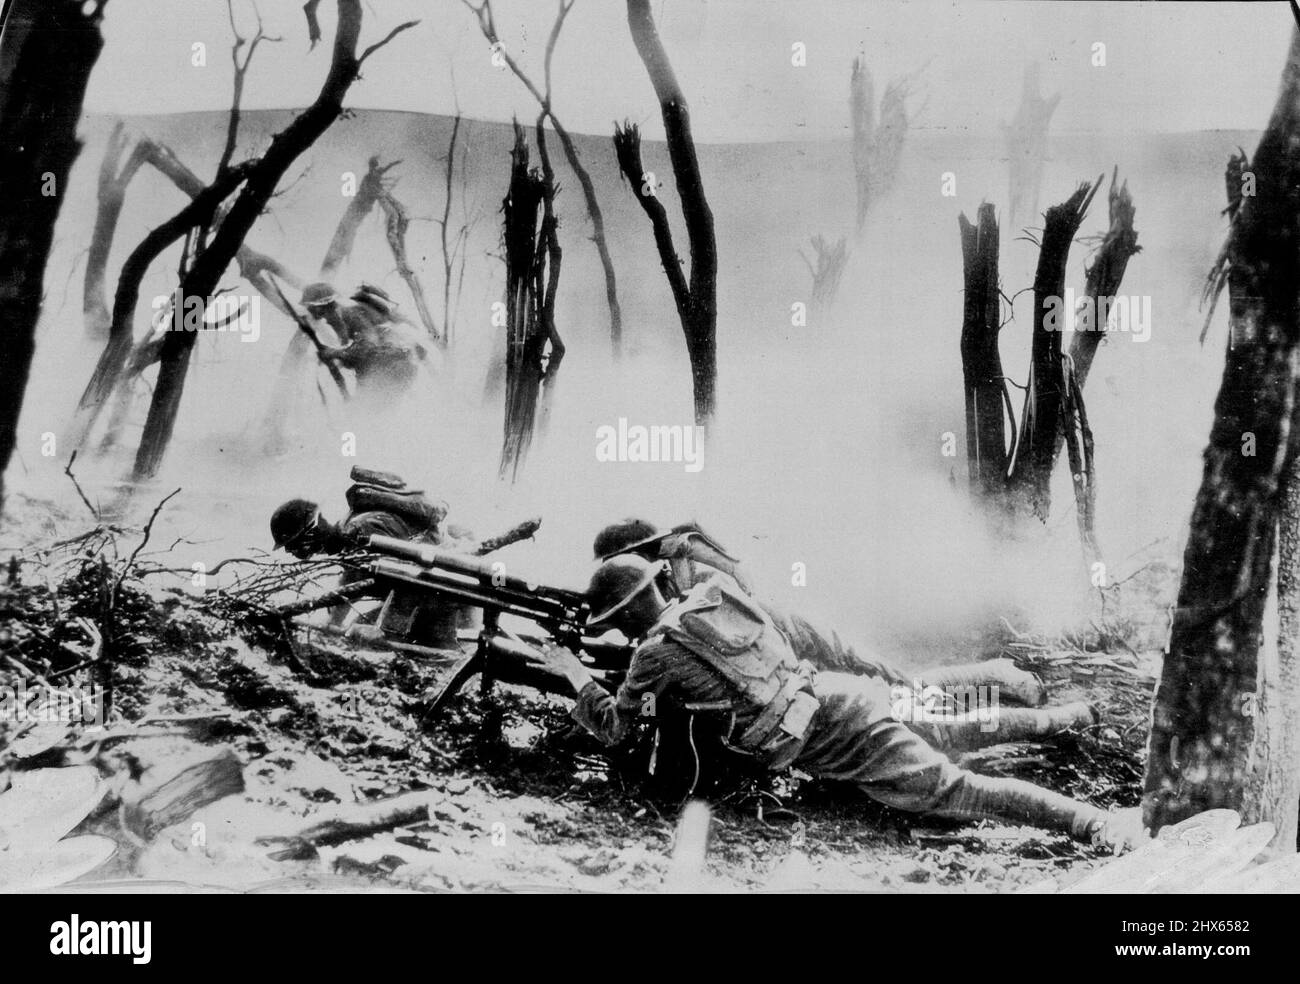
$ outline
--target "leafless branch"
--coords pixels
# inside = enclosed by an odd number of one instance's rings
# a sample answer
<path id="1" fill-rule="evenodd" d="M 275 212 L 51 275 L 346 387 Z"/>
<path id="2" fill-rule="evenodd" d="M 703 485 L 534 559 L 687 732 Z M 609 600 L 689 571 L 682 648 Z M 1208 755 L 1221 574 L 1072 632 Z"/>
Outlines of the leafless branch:
<path id="1" fill-rule="evenodd" d="M 357 61 L 358 69 L 370 55 L 386 45 L 402 32 L 419 24 L 419 20 L 412 20 L 399 25 L 395 28 L 383 39 L 365 49 Z"/>
<path id="2" fill-rule="evenodd" d="M 78 452 L 77 450 L 73 450 L 64 472 L 71 480 L 79 496 L 97 522 L 101 519 L 99 512 L 90 502 L 72 471 L 72 467 Z"/>

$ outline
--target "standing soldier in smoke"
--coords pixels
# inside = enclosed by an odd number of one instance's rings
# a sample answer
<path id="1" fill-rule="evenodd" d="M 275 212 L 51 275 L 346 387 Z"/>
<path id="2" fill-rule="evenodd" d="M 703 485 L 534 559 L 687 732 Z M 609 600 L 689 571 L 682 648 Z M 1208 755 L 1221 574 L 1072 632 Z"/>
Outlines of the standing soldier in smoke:
<path id="1" fill-rule="evenodd" d="M 428 363 L 431 351 L 418 329 L 401 319 L 391 298 L 378 288 L 365 284 L 353 295 L 352 303 L 341 303 L 332 285 L 318 281 L 304 288 L 302 302 L 312 321 L 327 323 L 342 343 L 342 347 L 325 347 L 321 357 L 355 372 L 358 397 L 368 406 L 383 407 L 409 391 L 417 379 L 420 366 Z"/>

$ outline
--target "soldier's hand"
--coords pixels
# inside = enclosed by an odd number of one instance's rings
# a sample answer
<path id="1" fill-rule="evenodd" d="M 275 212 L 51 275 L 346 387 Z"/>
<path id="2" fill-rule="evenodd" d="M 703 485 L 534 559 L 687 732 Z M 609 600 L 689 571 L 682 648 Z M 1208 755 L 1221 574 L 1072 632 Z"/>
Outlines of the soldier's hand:
<path id="1" fill-rule="evenodd" d="M 347 629 L 345 637 L 351 640 L 366 642 L 382 642 L 386 637 L 383 631 L 377 626 L 365 624 L 354 624 Z"/>
<path id="2" fill-rule="evenodd" d="M 550 642 L 539 649 L 533 649 L 528 658 L 529 665 L 567 679 L 573 686 L 576 693 L 591 679 L 589 672 L 576 655 L 569 649 Z"/>

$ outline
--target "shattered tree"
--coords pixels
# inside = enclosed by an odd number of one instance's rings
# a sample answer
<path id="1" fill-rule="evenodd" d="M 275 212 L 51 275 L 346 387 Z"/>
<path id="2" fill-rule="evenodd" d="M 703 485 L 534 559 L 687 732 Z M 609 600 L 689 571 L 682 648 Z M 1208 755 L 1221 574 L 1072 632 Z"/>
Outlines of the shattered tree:
<path id="1" fill-rule="evenodd" d="M 1254 820 L 1276 815 L 1294 832 L 1296 757 L 1292 696 L 1282 735 L 1271 719 L 1258 730 L 1269 739 L 1250 772 L 1259 653 L 1278 525 L 1300 435 L 1295 407 L 1300 351 L 1300 306 L 1294 290 L 1300 279 L 1300 158 L 1293 149 L 1300 140 L 1300 31 L 1293 31 L 1279 98 L 1248 169 L 1239 157 L 1229 165 L 1229 201 L 1235 204 L 1228 239 L 1211 283 L 1221 286 L 1225 265 L 1230 307 L 1229 341 L 1200 487 L 1195 501 L 1168 649 L 1156 694 L 1144 792 L 1144 820 L 1154 831 L 1207 809 L 1241 807 L 1249 783 Z M 1283 544 L 1282 565 L 1288 592 L 1294 592 L 1295 531 L 1291 512 Z M 1283 686 L 1295 686 L 1294 636 L 1281 644 Z M 1296 597 L 1280 598 L 1284 624 L 1294 626 Z M 1255 194 L 1242 194 L 1247 179 Z"/>
<path id="2" fill-rule="evenodd" d="M 713 419 L 716 406 L 717 249 L 712 211 L 707 201 L 692 134 L 689 109 L 656 28 L 648 0 L 627 0 L 628 20 L 632 38 L 659 100 L 669 154 L 687 229 L 690 260 L 689 278 L 684 274 L 675 248 L 667 213 L 642 164 L 639 127 L 629 122 L 615 129 L 614 145 L 621 172 L 651 222 L 660 259 L 668 279 L 685 338 L 691 370 L 696 425 L 705 426 Z"/>
<path id="3" fill-rule="evenodd" d="M 544 55 L 543 84 L 541 88 L 526 74 L 501 41 L 497 32 L 490 0 L 483 0 L 476 6 L 469 0 L 461 1 L 475 14 L 484 37 L 493 47 L 493 54 L 503 59 L 504 63 L 540 105 L 542 114 L 554 130 L 570 167 L 578 180 L 593 230 L 592 237 L 601 263 L 609 312 L 611 344 L 616 357 L 622 352 L 622 318 L 615 273 L 607 242 L 603 215 L 590 174 L 583 165 L 571 136 L 554 113 L 552 97 L 552 58 L 566 18 L 576 0 L 557 0 L 557 14 L 546 44 Z M 450 173 L 448 179 L 448 196 L 450 196 Z"/>
<path id="4" fill-rule="evenodd" d="M 554 321 L 555 292 L 558 286 L 560 255 L 553 203 L 555 192 L 554 177 L 545 151 L 544 114 L 538 119 L 537 134 L 543 169 L 530 169 L 528 147 L 522 127 L 514 123 L 515 141 L 511 154 L 511 180 L 502 208 L 504 220 L 503 240 L 506 266 L 506 313 L 505 410 L 500 475 L 515 480 L 532 444 L 542 390 L 550 390 L 564 352 Z"/>
<path id="5" fill-rule="evenodd" d="M 75 449 L 84 448 L 107 401 L 116 389 L 115 424 L 110 424 L 103 446 L 115 444 L 116 431 L 130 404 L 131 385 L 141 372 L 157 361 L 161 344 L 160 336 L 149 332 L 139 344 L 133 342 L 133 323 L 141 282 L 154 261 L 191 230 L 208 222 L 242 176 L 238 165 L 230 170 L 223 180 L 207 185 L 165 146 L 149 140 L 141 140 L 137 147 L 146 163 L 163 175 L 192 200 L 189 205 L 151 232 L 132 252 L 120 271 L 110 321 L 109 337 L 66 431 L 65 441 Z M 301 290 L 305 283 L 278 261 L 243 244 L 235 256 L 241 274 L 272 306 L 291 316 L 271 287 L 271 277 Z"/>
<path id="6" fill-rule="evenodd" d="M 841 237 L 832 244 L 823 236 L 817 234 L 810 241 L 815 261 L 810 259 L 801 249 L 799 255 L 809 272 L 812 282 L 810 305 L 815 324 L 821 324 L 835 298 L 845 270 L 849 254 L 846 238 Z"/>
<path id="7" fill-rule="evenodd" d="M 0 182 L 8 199 L 4 218 L 0 225 L 0 329 L 4 334 L 4 357 L 0 359 L 0 503 L 3 499 L 3 476 L 16 445 L 17 426 L 35 349 L 35 336 L 43 302 L 45 270 L 70 171 L 81 149 L 76 133 L 88 78 L 103 46 L 100 26 L 105 0 L 16 0 L 9 7 L 3 34 L 4 57 L 0 73 Z"/>
<path id="8" fill-rule="evenodd" d="M 907 78 L 890 82 L 881 100 L 879 122 L 876 118 L 872 77 L 863 58 L 859 57 L 853 61 L 850 83 L 850 119 L 852 130 L 852 147 L 856 192 L 856 228 L 859 235 L 863 232 L 869 210 L 892 189 L 899 173 L 904 145 L 909 125 L 906 102 L 909 86 Z"/>
<path id="9" fill-rule="evenodd" d="M 1108 310 L 1105 300 L 1117 294 L 1130 258 L 1139 251 L 1133 224 L 1135 210 L 1126 185 L 1119 186 L 1117 168 L 1111 180 L 1109 225 L 1086 271 L 1084 298 L 1076 313 L 1057 308 L 1058 316 L 1073 317 L 1074 333 L 1068 355 L 1060 352 L 1061 325 L 1052 324 L 1044 301 L 1062 296 L 1069 244 L 1098 185 L 1082 185 L 1071 200 L 1049 211 L 1051 239 L 1045 237 L 1036 281 L 1033 350 L 1021 429 L 1019 433 L 998 347 L 1001 293 L 998 281 L 998 228 L 991 204 L 981 204 L 975 225 L 963 215 L 959 217 L 964 262 L 965 300 L 961 345 L 966 411 L 967 452 L 971 488 L 976 497 L 1009 519 L 1030 509 L 1041 517 L 1046 515 L 1051 472 L 1063 446 L 1067 451 L 1085 560 L 1089 567 L 1102 561 L 1094 527 L 1096 487 L 1092 438 L 1082 390 L 1105 328 L 1098 315 Z M 1024 442 L 1042 441 L 1051 433 L 1050 458 L 1035 457 Z"/>
<path id="10" fill-rule="evenodd" d="M 1056 305 L 1062 304 L 1070 245 L 1100 184 L 1100 177 L 1095 184 L 1082 183 L 1068 200 L 1047 210 L 1033 289 L 1034 306 L 1028 391 L 1008 480 L 1016 508 L 1026 508 L 1042 520 L 1047 518 L 1050 505 L 1050 480 L 1058 430 L 1072 391 L 1068 361 L 1062 358 L 1061 341 L 1063 332 L 1049 320 Z"/>

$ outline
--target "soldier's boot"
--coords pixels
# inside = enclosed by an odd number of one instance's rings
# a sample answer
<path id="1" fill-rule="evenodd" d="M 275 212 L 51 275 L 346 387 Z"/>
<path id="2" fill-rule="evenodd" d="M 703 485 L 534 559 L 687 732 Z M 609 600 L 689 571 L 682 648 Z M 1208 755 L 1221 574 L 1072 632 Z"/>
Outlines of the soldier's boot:
<path id="1" fill-rule="evenodd" d="M 997 686 L 1000 699 L 1007 700 L 1029 707 L 1036 707 L 1045 703 L 1047 695 L 1042 681 L 1034 674 L 1016 667 L 1012 660 L 1004 658 L 969 664 L 961 664 L 934 668 L 921 674 L 924 684 L 928 686 L 935 686 L 948 691 Z"/>
<path id="2" fill-rule="evenodd" d="M 967 751 L 1013 741 L 1034 741 L 1053 736 L 1070 729 L 1081 729 L 1097 724 L 1101 718 L 1097 709 L 1088 703 L 1080 701 L 1063 705 L 1040 708 L 1004 708 L 996 706 L 966 713 L 947 721 L 933 723 L 932 731 L 924 733 L 940 748 L 947 751 Z"/>
<path id="3" fill-rule="evenodd" d="M 959 781 L 950 786 L 942 798 L 929 812 L 953 819 L 987 819 L 1065 833 L 1083 842 L 1095 843 L 1107 828 L 1107 813 L 1100 809 L 1019 779 L 996 778 L 963 772 Z"/>

